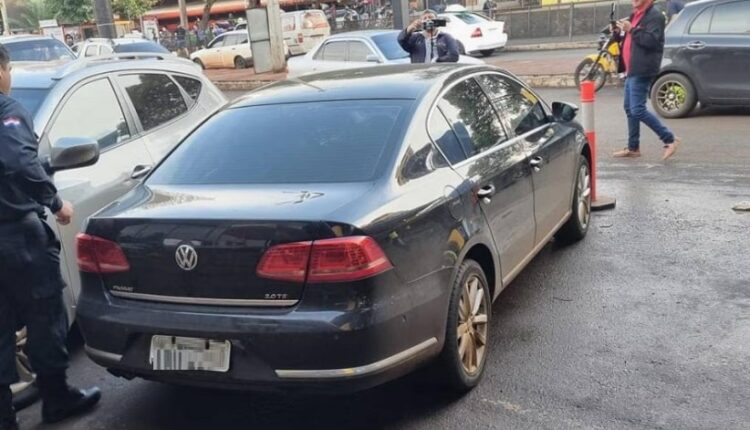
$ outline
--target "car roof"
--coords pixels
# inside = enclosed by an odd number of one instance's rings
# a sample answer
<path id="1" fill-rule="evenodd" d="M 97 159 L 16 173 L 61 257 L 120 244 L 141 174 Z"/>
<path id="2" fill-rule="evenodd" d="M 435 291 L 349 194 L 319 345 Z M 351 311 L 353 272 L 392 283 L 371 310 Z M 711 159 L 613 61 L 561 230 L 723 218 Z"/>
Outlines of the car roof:
<path id="1" fill-rule="evenodd" d="M 379 30 L 364 30 L 341 33 L 338 33 L 330 36 L 327 40 L 336 39 L 356 37 L 371 38 L 371 37 L 383 34 L 389 34 L 394 33 L 398 34 L 400 32 L 398 30 L 386 29 Z"/>
<path id="2" fill-rule="evenodd" d="M 14 62 L 12 72 L 12 88 L 32 88 L 45 89 L 54 86 L 57 82 L 78 74 L 77 80 L 84 79 L 89 76 L 116 71 L 137 70 L 147 69 L 179 73 L 196 74 L 197 68 L 194 63 L 184 59 L 176 58 L 170 58 L 166 55 L 150 54 L 126 54 L 121 56 L 93 57 L 89 59 L 67 60 L 44 62 Z M 141 57 L 136 60 L 132 57 Z"/>
<path id="3" fill-rule="evenodd" d="M 461 76 L 481 71 L 502 71 L 497 68 L 489 66 L 474 66 L 451 63 L 436 65 L 388 65 L 355 69 L 340 70 L 316 74 L 305 75 L 266 86 L 236 100 L 229 106 L 240 107 L 276 104 L 342 100 L 371 99 L 421 99 L 436 86 L 441 87 L 447 82 Z"/>
<path id="4" fill-rule="evenodd" d="M 685 4 L 685 8 L 691 7 L 690 8 L 705 6 L 705 5 L 718 4 L 725 3 L 729 1 L 735 1 L 733 0 L 696 0 L 698 1 L 689 2 Z"/>

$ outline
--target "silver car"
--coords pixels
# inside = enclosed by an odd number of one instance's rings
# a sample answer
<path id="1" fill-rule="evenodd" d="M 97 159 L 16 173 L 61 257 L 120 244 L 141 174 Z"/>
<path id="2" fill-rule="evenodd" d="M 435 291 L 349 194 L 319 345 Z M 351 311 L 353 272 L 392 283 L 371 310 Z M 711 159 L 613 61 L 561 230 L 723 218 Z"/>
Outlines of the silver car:
<path id="1" fill-rule="evenodd" d="M 29 110 L 33 116 L 36 134 L 40 137 L 39 153 L 42 160 L 48 158 L 53 150 L 77 141 L 98 142 L 100 153 L 98 161 L 91 166 L 55 173 L 54 180 L 62 198 L 73 203 L 76 215 L 69 226 L 59 226 L 53 221 L 49 223 L 62 240 L 62 274 L 68 285 L 65 296 L 72 322 L 73 306 L 80 291 L 80 284 L 76 258 L 75 239 L 88 217 L 128 191 L 190 131 L 208 115 L 226 102 L 225 96 L 203 75 L 200 69 L 189 61 L 170 56 L 138 54 L 127 56 L 99 57 L 95 59 L 78 61 L 14 64 L 11 95 Z M 18 332 L 18 363 L 22 381 L 12 387 L 18 401 L 32 394 L 31 384 L 35 381 L 22 350 L 26 333 Z"/>

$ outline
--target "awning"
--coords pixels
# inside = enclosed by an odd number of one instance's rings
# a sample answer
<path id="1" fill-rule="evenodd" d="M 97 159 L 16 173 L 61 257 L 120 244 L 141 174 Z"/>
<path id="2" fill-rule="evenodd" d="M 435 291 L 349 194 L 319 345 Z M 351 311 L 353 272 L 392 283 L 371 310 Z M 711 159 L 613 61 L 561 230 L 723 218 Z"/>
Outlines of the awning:
<path id="1" fill-rule="evenodd" d="M 218 1 L 211 7 L 211 15 L 217 14 L 240 13 L 244 14 L 246 4 L 245 0 L 229 0 L 225 1 Z M 179 10 L 178 6 L 173 6 L 169 7 L 155 8 L 143 14 L 143 18 L 170 19 L 179 19 Z M 187 14 L 189 18 L 198 18 L 202 17 L 204 4 L 199 3 L 197 4 L 191 4 L 187 5 Z M 310 4 L 313 0 L 280 0 L 280 6 L 285 7 L 292 7 L 298 5 Z M 259 1 L 263 7 L 266 3 L 265 0 Z"/>

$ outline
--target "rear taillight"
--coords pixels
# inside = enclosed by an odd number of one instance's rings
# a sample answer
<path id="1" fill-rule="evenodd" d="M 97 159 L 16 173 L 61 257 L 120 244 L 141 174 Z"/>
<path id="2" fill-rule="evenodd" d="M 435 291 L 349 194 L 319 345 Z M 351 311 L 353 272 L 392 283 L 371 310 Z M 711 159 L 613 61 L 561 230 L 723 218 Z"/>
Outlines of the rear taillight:
<path id="1" fill-rule="evenodd" d="M 382 273 L 392 268 L 391 264 L 383 251 L 372 238 L 365 236 L 348 237 L 278 245 L 269 249 L 263 256 L 257 268 L 257 275 L 264 278 L 297 282 L 325 283 L 330 282 L 344 282 L 365 279 Z"/>
<path id="2" fill-rule="evenodd" d="M 304 42 L 304 35 L 301 33 L 300 32 L 297 36 L 297 40 L 299 44 L 305 43 Z"/>
<path id="3" fill-rule="evenodd" d="M 284 244 L 272 247 L 265 252 L 259 263 L 256 271 L 258 276 L 264 278 L 296 282 L 304 282 L 312 246 L 312 242 L 300 242 L 296 243 Z"/>
<path id="4" fill-rule="evenodd" d="M 471 37 L 472 38 L 478 38 L 483 36 L 483 34 L 481 30 L 482 29 L 478 27 L 472 32 Z"/>
<path id="5" fill-rule="evenodd" d="M 129 271 L 130 267 L 126 257 L 121 248 L 117 243 L 99 237 L 81 233 L 77 235 L 76 239 L 77 251 L 77 259 L 79 270 L 85 272 L 106 274 L 107 273 L 116 273 Z"/>

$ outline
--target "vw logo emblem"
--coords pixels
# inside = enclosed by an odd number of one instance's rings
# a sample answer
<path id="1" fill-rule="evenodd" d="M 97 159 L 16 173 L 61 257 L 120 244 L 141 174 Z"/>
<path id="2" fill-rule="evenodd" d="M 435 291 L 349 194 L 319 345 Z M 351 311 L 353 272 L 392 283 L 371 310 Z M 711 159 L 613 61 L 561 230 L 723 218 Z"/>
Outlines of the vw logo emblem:
<path id="1" fill-rule="evenodd" d="M 185 244 L 178 246 L 175 255 L 175 260 L 177 264 L 182 270 L 187 271 L 192 271 L 197 266 L 198 262 L 198 255 L 196 251 L 192 246 Z"/>

